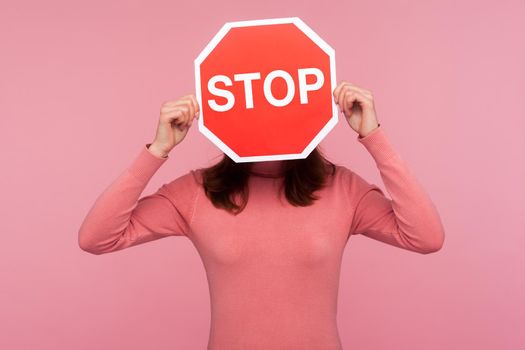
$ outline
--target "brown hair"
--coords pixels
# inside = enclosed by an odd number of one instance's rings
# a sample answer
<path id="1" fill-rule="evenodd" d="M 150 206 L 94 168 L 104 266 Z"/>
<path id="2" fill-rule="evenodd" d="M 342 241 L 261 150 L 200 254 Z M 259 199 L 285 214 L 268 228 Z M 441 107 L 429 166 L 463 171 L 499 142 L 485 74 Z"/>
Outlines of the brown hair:
<path id="1" fill-rule="evenodd" d="M 250 170 L 253 163 L 249 162 L 236 163 L 230 157 L 223 153 L 223 158 L 217 163 L 210 167 L 201 169 L 204 191 L 215 207 L 224 209 L 236 215 L 242 211 L 247 204 L 249 193 L 247 182 L 251 174 Z M 302 159 L 285 160 L 284 167 L 283 181 L 284 193 L 289 203 L 295 206 L 306 206 L 310 205 L 319 198 L 312 193 L 326 185 L 326 175 L 335 175 L 336 165 L 327 159 L 317 147 L 306 158 Z M 236 198 L 240 197 L 241 202 L 236 204 Z"/>

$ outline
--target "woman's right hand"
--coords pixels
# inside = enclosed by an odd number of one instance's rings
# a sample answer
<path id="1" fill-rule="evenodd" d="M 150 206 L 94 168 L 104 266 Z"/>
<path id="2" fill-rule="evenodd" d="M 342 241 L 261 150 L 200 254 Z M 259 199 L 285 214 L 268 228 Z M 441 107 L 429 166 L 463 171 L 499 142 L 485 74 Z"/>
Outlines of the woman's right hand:
<path id="1" fill-rule="evenodd" d="M 162 106 L 155 138 L 149 148 L 151 152 L 161 157 L 166 157 L 172 149 L 184 139 L 194 119 L 199 117 L 200 108 L 195 96 L 191 94 L 182 97 L 177 100 L 164 102 Z"/>

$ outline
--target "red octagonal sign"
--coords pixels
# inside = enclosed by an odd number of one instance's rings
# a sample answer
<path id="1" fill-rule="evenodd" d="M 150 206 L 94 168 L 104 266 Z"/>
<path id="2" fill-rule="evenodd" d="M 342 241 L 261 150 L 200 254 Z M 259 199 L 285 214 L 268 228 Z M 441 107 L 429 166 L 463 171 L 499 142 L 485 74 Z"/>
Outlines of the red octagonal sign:
<path id="1" fill-rule="evenodd" d="M 338 111 L 332 96 L 336 84 L 335 73 L 335 51 L 299 18 L 282 18 L 226 23 L 195 60 L 196 93 L 201 110 L 199 121 L 199 130 L 233 160 L 239 162 L 295 159 L 306 158 L 336 124 L 338 120 Z"/>

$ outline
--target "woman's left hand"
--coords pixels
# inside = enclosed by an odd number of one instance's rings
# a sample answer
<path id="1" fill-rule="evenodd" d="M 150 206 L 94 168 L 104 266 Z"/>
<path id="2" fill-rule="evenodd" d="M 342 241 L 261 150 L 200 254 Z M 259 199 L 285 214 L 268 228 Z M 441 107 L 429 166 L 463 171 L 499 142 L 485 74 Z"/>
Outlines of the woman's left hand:
<path id="1" fill-rule="evenodd" d="M 351 128 L 358 133 L 360 137 L 364 137 L 379 126 L 375 110 L 372 93 L 370 91 L 363 89 L 343 80 L 333 91 L 334 99 L 339 108 L 344 114 L 347 121 Z"/>

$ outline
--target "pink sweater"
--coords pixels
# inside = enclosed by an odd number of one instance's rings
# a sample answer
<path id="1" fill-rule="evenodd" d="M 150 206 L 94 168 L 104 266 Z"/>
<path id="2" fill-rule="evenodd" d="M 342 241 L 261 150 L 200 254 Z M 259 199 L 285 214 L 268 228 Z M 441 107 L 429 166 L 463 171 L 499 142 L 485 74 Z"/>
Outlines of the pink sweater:
<path id="1" fill-rule="evenodd" d="M 344 249 L 351 235 L 360 234 L 397 247 L 424 254 L 440 250 L 444 240 L 444 230 L 438 213 L 430 198 L 388 141 L 382 125 L 363 138 L 357 137 L 374 159 L 386 188 L 392 199 L 388 199 L 380 188 L 343 166 L 337 165 L 336 175 L 319 193 L 323 197 L 309 207 L 293 207 L 278 191 L 283 161 L 254 162 L 254 174 L 249 178 L 250 196 L 246 208 L 237 216 L 215 208 L 205 195 L 200 183 L 200 170 L 191 170 L 170 182 L 162 185 L 155 193 L 140 197 L 149 180 L 168 159 L 155 156 L 143 145 L 134 161 L 98 198 L 79 229 L 79 244 L 82 249 L 93 254 L 109 253 L 169 236 L 184 236 L 191 240 L 203 261 L 210 289 L 211 321 L 208 349 L 221 350 L 250 349 L 323 350 L 342 349 L 336 321 L 339 273 Z"/>

